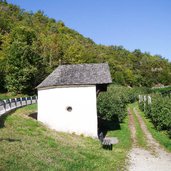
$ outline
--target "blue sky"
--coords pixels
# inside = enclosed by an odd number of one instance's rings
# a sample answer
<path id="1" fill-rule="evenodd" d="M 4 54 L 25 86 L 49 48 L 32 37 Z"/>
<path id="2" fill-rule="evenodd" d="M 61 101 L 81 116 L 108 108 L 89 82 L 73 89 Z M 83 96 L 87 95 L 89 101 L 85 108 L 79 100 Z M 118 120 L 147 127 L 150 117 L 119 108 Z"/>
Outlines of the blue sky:
<path id="1" fill-rule="evenodd" d="M 7 0 L 8 3 L 11 3 L 19 6 L 27 11 L 31 11 L 35 12 L 38 10 L 42 10 L 49 17 L 53 18 L 57 20 L 62 20 L 65 24 L 67 26 L 77 31 L 85 36 L 90 38 L 98 44 L 111 45 L 121 45 L 132 52 L 135 49 L 139 49 L 143 52 L 148 52 L 154 55 L 155 54 L 161 55 L 171 61 L 171 0 Z"/>

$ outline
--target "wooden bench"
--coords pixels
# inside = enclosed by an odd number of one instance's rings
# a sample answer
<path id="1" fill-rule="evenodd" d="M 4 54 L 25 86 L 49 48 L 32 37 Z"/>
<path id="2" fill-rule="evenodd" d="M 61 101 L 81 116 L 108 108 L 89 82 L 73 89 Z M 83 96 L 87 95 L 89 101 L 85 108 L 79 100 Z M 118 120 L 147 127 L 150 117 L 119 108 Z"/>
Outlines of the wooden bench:
<path id="1" fill-rule="evenodd" d="M 112 150 L 113 146 L 113 144 L 117 144 L 118 143 L 118 139 L 115 137 L 105 137 L 104 139 L 102 132 L 99 136 L 99 138 L 101 142 L 103 148 L 106 149 Z"/>

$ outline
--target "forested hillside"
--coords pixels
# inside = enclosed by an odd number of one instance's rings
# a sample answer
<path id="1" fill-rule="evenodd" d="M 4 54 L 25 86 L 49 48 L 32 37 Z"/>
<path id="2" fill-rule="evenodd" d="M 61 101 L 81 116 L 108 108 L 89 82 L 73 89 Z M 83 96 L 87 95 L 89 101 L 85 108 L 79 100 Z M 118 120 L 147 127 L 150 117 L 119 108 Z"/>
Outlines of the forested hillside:
<path id="1" fill-rule="evenodd" d="M 55 19 L 49 18 L 41 11 L 37 11 L 36 13 L 28 12 L 14 5 L 6 3 L 5 1 L 1 0 L 0 3 L 0 90 L 18 93 L 32 93 L 35 91 L 35 87 L 56 67 L 61 64 L 93 63 L 109 62 L 112 78 L 114 83 L 129 86 L 153 86 L 159 83 L 166 85 L 171 84 L 171 63 L 159 56 L 153 56 L 148 53 L 142 53 L 139 49 L 132 52 L 125 49 L 121 46 L 107 46 L 95 44 L 90 38 L 86 38 L 77 32 L 69 28 L 61 21 L 56 21 Z"/>

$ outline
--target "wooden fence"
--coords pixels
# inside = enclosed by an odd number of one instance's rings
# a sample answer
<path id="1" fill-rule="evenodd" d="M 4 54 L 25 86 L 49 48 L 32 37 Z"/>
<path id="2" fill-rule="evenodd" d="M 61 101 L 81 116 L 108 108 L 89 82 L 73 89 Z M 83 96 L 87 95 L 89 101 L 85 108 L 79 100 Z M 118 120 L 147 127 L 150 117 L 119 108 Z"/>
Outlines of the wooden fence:
<path id="1" fill-rule="evenodd" d="M 7 113 L 6 112 L 11 110 L 14 109 L 29 105 L 36 103 L 37 103 L 37 96 L 33 96 L 31 97 L 27 97 L 15 98 L 11 99 L 3 100 L 0 101 L 0 116 L 3 114 Z"/>

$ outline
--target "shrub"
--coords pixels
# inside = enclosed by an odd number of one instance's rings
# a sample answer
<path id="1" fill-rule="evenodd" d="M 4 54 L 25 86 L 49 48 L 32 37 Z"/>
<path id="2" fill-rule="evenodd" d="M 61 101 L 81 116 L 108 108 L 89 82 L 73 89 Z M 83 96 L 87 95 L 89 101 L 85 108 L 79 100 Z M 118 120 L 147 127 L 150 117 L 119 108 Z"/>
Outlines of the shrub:
<path id="1" fill-rule="evenodd" d="M 150 116 L 152 121 L 157 129 L 160 130 L 170 130 L 171 128 L 171 99 L 168 97 L 157 96 L 153 96 L 153 101 L 151 105 L 151 116 Z"/>
<path id="2" fill-rule="evenodd" d="M 170 96 L 171 90 L 171 86 L 164 86 L 166 87 L 156 88 L 152 88 L 151 92 L 152 91 L 154 93 L 159 93 L 163 95 L 161 96 Z"/>
<path id="3" fill-rule="evenodd" d="M 130 88 L 121 86 L 111 85 L 109 87 L 107 92 L 103 92 L 99 94 L 97 102 L 97 106 L 99 117 L 106 120 L 112 120 L 117 117 L 118 118 L 121 123 L 127 114 L 126 107 L 127 103 L 131 103 L 137 100 L 138 94 L 143 91 L 145 91 L 139 88 Z"/>
<path id="4" fill-rule="evenodd" d="M 143 110 L 146 116 L 151 119 L 152 122 L 156 129 L 160 131 L 162 130 L 167 131 L 170 137 L 171 137 L 171 98 L 168 96 L 163 96 L 159 94 L 155 94 L 151 95 L 152 99 L 152 103 L 150 104 L 146 103 L 148 102 L 143 102 L 139 104 L 141 110 Z M 145 109 L 144 107 L 145 105 Z"/>
<path id="5" fill-rule="evenodd" d="M 109 92 L 107 93 L 101 93 L 99 96 L 97 105 L 98 107 L 98 113 L 101 118 L 107 120 L 111 120 L 116 116 L 114 115 L 118 116 L 119 121 L 121 122 L 124 118 L 126 115 L 126 111 L 125 104 L 123 100 L 119 95 L 115 95 Z"/>

